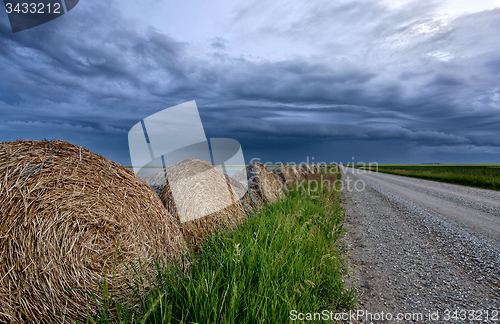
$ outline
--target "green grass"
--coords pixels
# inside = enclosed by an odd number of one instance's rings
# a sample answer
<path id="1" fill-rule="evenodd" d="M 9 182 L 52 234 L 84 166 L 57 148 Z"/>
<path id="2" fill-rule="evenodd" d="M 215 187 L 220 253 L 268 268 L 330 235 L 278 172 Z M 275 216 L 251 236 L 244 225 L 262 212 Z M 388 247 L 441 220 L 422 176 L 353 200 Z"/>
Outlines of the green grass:
<path id="1" fill-rule="evenodd" d="M 219 232 L 209 237 L 200 250 L 193 254 L 192 267 L 187 273 L 176 267 L 168 269 L 163 265 L 158 265 L 156 279 L 148 283 L 150 288 L 144 288 L 145 278 L 137 278 L 133 286 L 140 302 L 133 318 L 132 312 L 122 305 L 118 305 L 120 315 L 110 319 L 110 306 L 115 302 L 108 297 L 98 310 L 99 315 L 88 321 L 98 323 L 290 323 L 290 311 L 309 312 L 329 311 L 352 308 L 355 302 L 354 290 L 345 288 L 343 279 L 347 271 L 347 262 L 342 244 L 338 240 L 343 234 L 342 225 L 344 214 L 339 202 L 338 191 L 326 189 L 307 195 L 307 191 L 301 188 L 290 191 L 282 201 L 268 205 L 235 230 L 229 233 Z"/>
<path id="2" fill-rule="evenodd" d="M 378 171 L 380 172 L 437 181 L 475 187 L 487 189 L 500 190 L 500 166 L 496 165 L 444 165 L 436 164 L 434 165 L 378 165 Z"/>

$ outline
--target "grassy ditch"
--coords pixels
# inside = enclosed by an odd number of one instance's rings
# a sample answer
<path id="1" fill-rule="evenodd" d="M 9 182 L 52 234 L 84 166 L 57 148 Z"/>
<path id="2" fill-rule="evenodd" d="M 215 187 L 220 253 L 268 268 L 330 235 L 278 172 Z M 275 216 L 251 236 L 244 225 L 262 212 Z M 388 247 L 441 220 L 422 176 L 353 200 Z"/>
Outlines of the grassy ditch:
<path id="1" fill-rule="evenodd" d="M 133 286 L 140 303 L 134 307 L 140 310 L 134 312 L 120 305 L 115 305 L 111 297 L 101 302 L 97 317 L 89 318 L 89 322 L 103 323 L 291 323 L 290 314 L 291 310 L 306 313 L 353 308 L 355 301 L 354 291 L 345 287 L 343 280 L 347 270 L 347 261 L 339 239 L 343 233 L 342 223 L 344 214 L 339 202 L 338 191 L 328 190 L 328 186 L 316 186 L 316 191 L 311 191 L 311 186 L 304 185 L 288 192 L 285 198 L 258 211 L 241 226 L 228 233 L 219 232 L 209 237 L 199 251 L 192 253 L 192 267 L 187 273 L 176 267 L 168 269 L 159 264 L 155 280 L 145 283 L 145 278 L 137 278 Z M 119 311 L 110 312 L 110 304 Z"/>
<path id="2" fill-rule="evenodd" d="M 500 167 L 497 165 L 378 165 L 378 172 L 382 172 L 392 174 L 412 177 L 455 184 L 495 190 L 500 190 Z M 376 169 L 374 166 L 372 170 Z"/>

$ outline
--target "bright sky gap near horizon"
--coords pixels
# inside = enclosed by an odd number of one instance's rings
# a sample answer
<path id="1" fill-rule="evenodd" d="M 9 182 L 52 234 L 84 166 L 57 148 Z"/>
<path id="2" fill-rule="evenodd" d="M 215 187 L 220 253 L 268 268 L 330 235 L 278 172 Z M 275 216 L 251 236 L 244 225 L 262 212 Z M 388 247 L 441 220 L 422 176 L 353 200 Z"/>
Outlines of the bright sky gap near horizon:
<path id="1" fill-rule="evenodd" d="M 155 112 L 187 101 L 196 100 L 208 138 L 227 137 L 240 141 L 246 160 L 259 157 L 262 162 L 302 162 L 313 157 L 315 162 L 355 162 L 402 163 L 500 163 L 500 1 L 261 1 L 164 1 L 160 0 L 114 1 L 81 0 L 78 6 L 68 14 L 41 26 L 13 34 L 5 11 L 0 12 L 0 142 L 21 139 L 61 139 L 87 148 L 125 165 L 131 165 L 126 135 L 133 125 Z"/>

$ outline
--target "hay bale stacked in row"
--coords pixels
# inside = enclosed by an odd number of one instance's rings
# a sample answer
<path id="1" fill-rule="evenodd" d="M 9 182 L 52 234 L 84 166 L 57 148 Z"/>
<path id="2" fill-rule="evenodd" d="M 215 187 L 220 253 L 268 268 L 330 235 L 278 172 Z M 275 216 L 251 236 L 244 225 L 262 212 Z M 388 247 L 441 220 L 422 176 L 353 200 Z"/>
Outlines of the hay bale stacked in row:
<path id="1" fill-rule="evenodd" d="M 169 214 L 156 194 L 144 183 L 138 180 L 133 172 L 120 165 L 80 147 L 59 140 L 47 141 L 36 141 L 27 140 L 0 143 L 0 172 L 1 176 L 0 201 L 1 208 L 0 223 L 0 322 L 44 322 L 60 323 L 71 319 L 86 320 L 87 304 L 91 313 L 95 306 L 91 293 L 99 294 L 98 284 L 107 281 L 117 297 L 128 295 L 129 272 L 123 268 L 123 264 L 135 265 L 140 274 L 150 273 L 155 259 L 171 262 L 178 259 L 184 245 L 184 241 L 178 220 Z M 139 258 L 143 266 L 138 266 Z"/>
<path id="2" fill-rule="evenodd" d="M 254 210 L 258 210 L 264 207 L 265 206 L 265 202 L 261 195 L 257 186 L 251 186 L 249 183 L 249 189 L 248 187 L 247 192 L 241 201 L 244 208 L 247 214 L 251 214 Z"/>
<path id="3" fill-rule="evenodd" d="M 302 164 L 301 167 L 304 173 L 304 174 L 306 177 L 309 176 L 309 175 L 314 173 L 313 170 L 313 169 L 310 165 L 304 164 Z"/>
<path id="4" fill-rule="evenodd" d="M 152 270 L 155 259 L 166 262 L 179 261 L 180 254 L 185 251 L 185 241 L 196 246 L 206 235 L 219 227 L 233 227 L 241 222 L 250 211 L 283 196 L 280 179 L 284 182 L 307 176 L 310 171 L 300 166 L 292 169 L 281 165 L 273 174 L 261 162 L 253 162 L 242 174 L 248 177 L 248 190 L 236 179 L 225 175 L 206 161 L 187 159 L 171 167 L 166 177 L 162 172 L 143 181 L 128 169 L 88 150 L 62 141 L 18 141 L 0 144 L 0 170 L 2 177 L 0 191 L 0 203 L 2 207 L 0 224 L 0 322 L 61 322 L 63 318 L 85 320 L 87 311 L 95 309 L 93 293 L 99 294 L 98 284 L 106 281 L 116 297 L 123 298 L 129 294 L 127 287 L 130 277 L 123 265 L 135 265 L 140 274 L 145 276 Z M 147 182 L 160 195 L 161 199 L 149 188 Z"/>
<path id="5" fill-rule="evenodd" d="M 300 164 L 298 165 L 291 166 L 292 170 L 293 170 L 299 180 L 307 178 L 308 174 L 307 170 L 301 165 Z"/>
<path id="6" fill-rule="evenodd" d="M 298 180 L 302 179 L 303 177 L 303 172 L 299 165 L 290 165 L 288 166 L 294 175 L 294 177 Z"/>
<path id="7" fill-rule="evenodd" d="M 242 222 L 246 213 L 238 197 L 240 188 L 234 182 L 232 186 L 228 177 L 207 161 L 195 159 L 186 159 L 171 167 L 166 177 L 166 183 L 160 193 L 160 197 L 166 209 L 180 221 L 184 237 L 188 243 L 194 246 L 198 245 L 206 235 L 221 227 L 231 228 Z"/>
<path id="8" fill-rule="evenodd" d="M 247 170 L 243 169 L 245 176 L 245 181 L 238 181 L 234 176 L 230 176 L 226 175 L 226 177 L 230 183 L 231 187 L 237 193 L 237 197 L 241 197 L 239 200 L 247 216 L 251 215 L 254 209 L 258 209 L 264 206 L 263 201 L 255 198 L 259 196 L 255 191 L 248 188 L 248 181 L 246 178 L 246 171 Z"/>
<path id="9" fill-rule="evenodd" d="M 249 185 L 249 178 L 250 174 L 247 172 L 247 168 L 245 168 L 230 177 L 231 181 L 235 181 L 241 184 L 241 188 L 247 192 L 244 195 L 240 200 L 246 213 L 249 215 L 256 209 L 260 209 L 260 208 L 264 207 L 264 202 L 261 196 L 257 187 Z"/>
<path id="10" fill-rule="evenodd" d="M 320 173 L 322 170 L 321 166 L 319 164 L 315 164 L 311 166 L 313 173 L 316 174 Z"/>
<path id="11" fill-rule="evenodd" d="M 311 174 L 318 174 L 321 170 L 320 166 L 317 164 L 313 164 L 311 165 L 306 165 L 304 166 L 308 173 Z"/>
<path id="12" fill-rule="evenodd" d="M 158 195 L 160 195 L 161 189 L 165 186 L 166 182 L 166 175 L 170 168 L 166 168 L 166 169 L 150 174 L 141 177 Z"/>
<path id="13" fill-rule="evenodd" d="M 296 181 L 305 179 L 313 174 L 319 174 L 322 169 L 319 165 L 304 165 L 306 164 L 294 165 L 289 166 L 281 164 L 274 168 L 273 173 L 280 177 L 281 182 L 284 184 L 290 184 Z"/>
<path id="14" fill-rule="evenodd" d="M 321 166 L 318 164 L 309 165 L 303 164 L 301 164 L 297 166 L 302 172 L 304 178 L 308 178 L 311 175 L 315 174 L 319 174 L 322 170 Z"/>
<path id="15" fill-rule="evenodd" d="M 280 178 L 275 174 L 265 167 L 265 165 L 260 162 L 254 162 L 247 167 L 248 187 L 252 190 L 257 194 L 258 194 L 264 203 L 274 202 L 283 197 L 284 195 L 281 186 Z"/>
<path id="16" fill-rule="evenodd" d="M 315 174 L 319 174 L 322 169 L 319 164 L 311 165 L 302 164 L 296 165 L 292 165 L 288 166 L 281 164 L 276 167 L 273 172 L 281 178 L 281 182 L 285 184 L 289 184 L 294 182 L 294 181 L 307 179 L 310 175 Z"/>
<path id="17" fill-rule="evenodd" d="M 282 183 L 282 184 L 287 185 L 292 183 L 297 180 L 297 176 L 296 174 L 292 169 L 292 168 L 283 164 L 279 165 L 273 169 L 273 173 L 277 175 L 280 179 Z"/>

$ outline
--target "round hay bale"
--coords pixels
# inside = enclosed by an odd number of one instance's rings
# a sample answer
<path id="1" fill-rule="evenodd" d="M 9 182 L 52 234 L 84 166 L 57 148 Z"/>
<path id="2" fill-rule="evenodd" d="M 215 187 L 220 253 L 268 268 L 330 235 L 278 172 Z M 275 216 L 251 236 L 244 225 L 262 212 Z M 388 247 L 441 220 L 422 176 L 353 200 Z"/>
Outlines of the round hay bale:
<path id="1" fill-rule="evenodd" d="M 259 209 L 265 206 L 265 203 L 259 191 L 254 188 L 249 188 L 245 194 L 240 200 L 241 203 L 247 215 L 251 215 L 254 211 Z"/>
<path id="2" fill-rule="evenodd" d="M 318 164 L 314 164 L 310 166 L 311 171 L 313 174 L 317 174 L 320 173 L 321 169 L 320 165 Z"/>
<path id="3" fill-rule="evenodd" d="M 134 266 L 143 276 L 153 268 L 155 259 L 167 262 L 178 260 L 184 244 L 179 222 L 166 211 L 157 195 L 144 183 L 137 179 L 134 172 L 86 149 L 60 140 L 44 141 L 20 140 L 0 143 L 0 172 L 1 176 L 0 201 L 1 206 L 0 227 L 0 322 L 25 322 L 56 323 L 77 321 L 86 322 L 87 310 L 92 314 L 95 309 L 95 300 L 90 295 L 91 291 L 100 297 L 99 283 L 107 282 L 112 293 L 118 298 L 129 296 L 130 273 L 123 265 Z"/>
<path id="4" fill-rule="evenodd" d="M 159 195 L 161 191 L 161 190 L 166 183 L 166 179 L 165 174 L 169 171 L 170 167 L 168 167 L 164 170 L 158 171 L 158 172 L 142 176 L 141 178 Z"/>
<path id="5" fill-rule="evenodd" d="M 241 223 L 246 214 L 236 192 L 239 188 L 232 186 L 228 177 L 207 161 L 195 159 L 186 159 L 173 165 L 167 175 L 166 184 L 161 191 L 160 197 L 166 209 L 180 221 L 184 237 L 189 244 L 196 246 L 210 233 L 219 227 L 232 228 Z"/>
<path id="6" fill-rule="evenodd" d="M 292 170 L 291 168 L 283 164 L 281 164 L 279 165 L 273 169 L 273 173 L 277 175 L 280 179 L 283 185 L 287 185 L 291 184 L 298 179 L 296 175 Z"/>
<path id="7" fill-rule="evenodd" d="M 245 168 L 236 173 L 229 177 L 228 177 L 233 188 L 237 188 L 238 197 L 241 197 L 240 201 L 247 215 L 253 214 L 254 209 L 258 209 L 264 206 L 264 203 L 261 196 L 255 189 L 251 189 L 248 184 L 248 178 L 247 169 Z M 242 191 L 246 191 L 243 196 L 240 194 Z"/>
<path id="8" fill-rule="evenodd" d="M 274 202 L 284 196 L 284 195 L 279 177 L 268 169 L 260 162 L 254 162 L 247 167 L 248 180 L 249 188 L 253 189 L 259 193 L 265 203 Z"/>
<path id="9" fill-rule="evenodd" d="M 248 176 L 246 168 L 244 168 L 232 175 L 231 178 L 232 178 L 237 181 L 241 183 L 245 183 L 245 185 L 248 181 Z"/>
<path id="10" fill-rule="evenodd" d="M 295 178 L 298 180 L 302 179 L 302 173 L 301 168 L 297 165 L 288 165 L 288 166 L 292 172 Z"/>
<path id="11" fill-rule="evenodd" d="M 255 210 L 253 209 L 259 208 L 263 206 L 263 202 L 260 196 L 257 195 L 249 189 L 246 189 L 244 185 L 233 176 L 226 175 L 226 179 L 227 178 L 232 188 L 236 192 L 237 197 L 241 197 L 239 200 L 247 216 L 251 214 Z M 245 179 L 244 184 L 248 185 L 247 184 L 247 179 Z M 246 175 L 246 171 L 244 168 L 245 173 Z"/>
<path id="12" fill-rule="evenodd" d="M 302 164 L 301 167 L 305 175 L 307 176 L 313 173 L 311 166 L 310 166 L 306 164 Z"/>
<path id="13" fill-rule="evenodd" d="M 303 165 L 299 164 L 300 165 L 291 166 L 292 170 L 296 175 L 298 180 L 299 179 L 306 179 L 307 177 L 307 173 L 305 169 L 304 170 Z"/>

